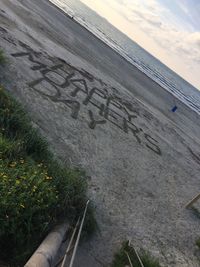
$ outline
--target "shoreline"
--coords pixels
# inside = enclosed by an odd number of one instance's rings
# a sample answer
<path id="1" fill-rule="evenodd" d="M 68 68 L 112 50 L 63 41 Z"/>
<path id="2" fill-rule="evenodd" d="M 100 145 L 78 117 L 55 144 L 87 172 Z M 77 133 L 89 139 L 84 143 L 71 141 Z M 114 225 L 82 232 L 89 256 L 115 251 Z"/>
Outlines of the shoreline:
<path id="1" fill-rule="evenodd" d="M 74 23 L 83 31 L 85 31 L 96 41 L 104 47 L 104 51 L 107 50 L 109 55 L 112 54 L 116 54 L 115 58 L 112 57 L 113 61 L 113 70 L 112 73 L 109 68 L 105 68 L 110 76 L 130 92 L 140 99 L 142 103 L 148 103 L 151 107 L 155 108 L 155 116 L 159 111 L 165 116 L 172 122 L 186 133 L 187 133 L 191 136 L 199 143 L 200 141 L 199 135 L 194 128 L 192 122 L 196 123 L 199 117 L 198 113 L 188 105 L 172 93 L 171 91 L 167 90 L 143 72 L 104 42 L 93 33 L 76 21 L 71 19 L 66 13 L 54 4 L 47 0 L 43 0 L 51 6 L 65 17 L 70 19 Z M 115 66 L 119 65 L 125 65 L 125 71 L 121 72 L 122 73 L 118 72 L 118 75 L 113 75 L 115 70 L 114 66 L 114 61 L 118 62 Z M 178 107 L 178 112 L 175 113 L 171 112 L 172 107 L 174 107 L 175 100 Z M 102 69 L 101 64 L 97 65 L 93 65 L 105 73 L 105 69 Z M 188 122 L 186 123 L 179 125 L 179 123 L 183 117 Z M 130 85 L 131 81 L 131 75 L 133 75 L 133 79 L 134 83 Z M 195 126 L 197 126 L 200 133 L 200 122 Z M 118 78 L 123 75 L 124 75 L 123 80 Z M 187 125 L 190 125 L 190 129 L 184 127 Z M 104 67 L 111 65 L 105 63 Z M 144 85 L 147 90 L 143 91 Z M 140 84 L 142 80 L 142 89 Z M 149 87 L 151 91 L 147 89 Z M 128 76 L 126 80 L 126 76 Z M 93 64 L 92 62 L 89 63 Z"/>
<path id="2" fill-rule="evenodd" d="M 140 71 L 146 76 L 158 85 L 164 90 L 166 90 L 169 94 L 175 98 L 198 115 L 199 117 L 200 115 L 200 106 L 198 106 L 194 103 L 192 101 L 189 96 L 185 95 L 185 93 L 178 89 L 175 90 L 177 90 L 174 94 L 173 92 L 170 88 L 158 81 L 152 76 L 147 72 L 138 66 L 133 63 L 131 59 L 129 61 L 129 56 L 121 54 L 120 51 L 119 51 L 110 45 L 91 30 L 90 29 L 89 27 L 85 27 L 83 24 L 76 20 L 76 17 L 71 16 L 63 10 L 58 6 L 49 0 L 44 0 L 46 1 L 64 15 L 71 19 L 80 26 L 91 34 L 101 42 L 106 45 L 115 53 L 123 59 L 132 66 L 136 68 Z M 196 88 L 188 82 L 186 81 L 180 76 L 176 73 L 175 73 L 177 76 L 193 87 L 193 90 L 197 90 L 198 92 L 198 89 Z M 145 49 L 143 50 L 148 53 Z M 164 65 L 162 62 L 160 63 Z M 167 68 L 169 67 L 165 65 Z M 153 55 L 150 56 L 154 57 Z"/>

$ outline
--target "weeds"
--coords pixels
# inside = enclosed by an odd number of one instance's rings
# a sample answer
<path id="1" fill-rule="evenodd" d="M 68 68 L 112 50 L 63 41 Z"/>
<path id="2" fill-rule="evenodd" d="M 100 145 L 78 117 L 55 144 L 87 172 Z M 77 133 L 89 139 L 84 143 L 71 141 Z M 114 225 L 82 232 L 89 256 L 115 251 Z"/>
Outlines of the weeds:
<path id="1" fill-rule="evenodd" d="M 143 263 L 145 267 L 160 267 L 160 265 L 158 259 L 155 259 L 150 253 L 143 250 L 140 251 L 140 256 Z"/>
<path id="2" fill-rule="evenodd" d="M 198 208 L 197 210 L 197 208 L 193 206 L 190 208 L 192 212 L 194 215 L 195 217 L 196 215 L 196 218 L 200 219 L 200 212 Z"/>
<path id="3" fill-rule="evenodd" d="M 6 63 L 6 59 L 3 51 L 1 49 L 0 52 L 0 64 L 5 64 Z"/>
<path id="4" fill-rule="evenodd" d="M 200 239 L 199 237 L 196 241 L 196 244 L 200 250 Z"/>
<path id="5" fill-rule="evenodd" d="M 115 254 L 114 260 L 113 261 L 111 265 L 111 267 L 121 267 L 130 266 L 130 263 L 128 257 L 129 255 L 133 267 L 141 267 L 141 264 L 140 264 L 133 248 L 134 247 L 129 246 L 128 241 L 123 243 L 121 248 L 119 252 Z M 144 266 L 147 267 L 160 267 L 159 261 L 152 256 L 151 257 L 150 253 L 145 251 L 141 249 L 138 254 L 139 254 L 140 257 Z"/>
<path id="6" fill-rule="evenodd" d="M 0 257 L 10 261 L 14 265 L 18 265 L 22 266 L 52 226 L 65 218 L 74 221 L 83 211 L 86 200 L 86 196 L 87 186 L 84 172 L 76 169 L 69 169 L 64 167 L 57 161 L 49 150 L 47 143 L 31 125 L 30 121 L 21 107 L 12 97 L 1 88 L 0 91 L 0 208 Z M 89 233 L 94 229 L 96 224 L 91 207 L 87 216 L 87 220 L 85 226 L 85 233 Z"/>

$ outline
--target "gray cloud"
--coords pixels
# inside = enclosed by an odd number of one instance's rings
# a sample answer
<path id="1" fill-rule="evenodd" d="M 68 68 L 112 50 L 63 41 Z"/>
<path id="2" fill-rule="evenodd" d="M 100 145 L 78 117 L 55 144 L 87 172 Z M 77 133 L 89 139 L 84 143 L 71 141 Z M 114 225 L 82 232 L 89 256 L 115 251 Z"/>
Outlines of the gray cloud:
<path id="1" fill-rule="evenodd" d="M 188 20 L 188 8 L 183 7 L 184 13 L 178 5 L 181 1 L 184 5 L 188 0 L 111 0 L 80 0 L 95 8 L 97 7 L 99 14 L 104 14 L 104 8 L 106 11 L 106 17 L 109 21 L 109 12 L 120 15 L 127 21 L 127 25 L 121 20 L 112 23 L 119 28 L 124 28 L 123 32 L 129 35 L 132 26 L 137 30 L 137 34 L 141 33 L 142 35 L 141 39 L 139 35 L 136 36 L 136 40 L 146 49 L 153 53 L 157 57 L 191 82 L 199 86 L 200 86 L 199 74 L 200 62 L 200 29 L 193 27 L 189 18 Z M 199 4 L 195 6 L 197 10 L 200 8 L 200 4 L 200 0 L 189 0 Z M 148 37 L 149 43 L 142 44 L 141 40 L 146 40 L 144 34 Z M 194 15 L 193 21 L 196 17 L 195 14 L 199 14 L 200 10 L 197 13 L 193 12 L 189 15 Z M 155 45 L 156 42 L 157 48 Z"/>
<path id="2" fill-rule="evenodd" d="M 146 0 L 146 4 L 142 4 L 140 0 L 116 0 L 119 5 L 115 7 L 120 14 L 128 21 L 132 23 L 137 24 L 139 28 L 147 34 L 160 46 L 166 50 L 172 52 L 181 57 L 189 59 L 198 63 L 200 62 L 200 32 L 190 32 L 182 29 L 184 27 L 179 27 L 177 18 L 166 8 L 161 5 L 155 0 Z"/>

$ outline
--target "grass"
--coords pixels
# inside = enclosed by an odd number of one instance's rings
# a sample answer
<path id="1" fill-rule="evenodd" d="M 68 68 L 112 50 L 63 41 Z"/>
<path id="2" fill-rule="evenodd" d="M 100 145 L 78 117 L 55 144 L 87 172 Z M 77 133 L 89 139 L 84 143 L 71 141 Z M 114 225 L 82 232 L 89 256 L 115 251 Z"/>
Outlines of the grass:
<path id="1" fill-rule="evenodd" d="M 57 223 L 66 218 L 72 222 L 82 214 L 87 198 L 86 199 L 87 186 L 84 172 L 80 170 L 67 168 L 57 161 L 49 150 L 47 143 L 32 126 L 29 119 L 21 107 L 4 89 L 0 88 L 0 208 L 0 258 L 10 262 L 11 266 L 22 266 L 30 256 L 50 229 Z M 94 231 L 96 224 L 93 214 L 92 207 L 88 212 L 83 236 Z"/>
<path id="2" fill-rule="evenodd" d="M 196 241 L 196 244 L 200 250 L 200 239 L 199 237 Z"/>
<path id="3" fill-rule="evenodd" d="M 123 243 L 121 248 L 118 253 L 115 254 L 114 259 L 111 265 L 111 267 L 121 267 L 130 266 L 130 265 L 127 254 L 127 252 L 131 260 L 133 267 L 141 267 L 140 263 L 139 263 L 136 255 L 134 251 L 133 247 L 129 246 L 128 241 Z M 160 267 L 159 261 L 152 256 L 151 257 L 150 253 L 145 251 L 141 249 L 138 253 L 145 267 Z"/>
<path id="4" fill-rule="evenodd" d="M 6 58 L 3 51 L 0 49 L 0 64 L 5 64 L 6 62 Z"/>
<path id="5" fill-rule="evenodd" d="M 192 212 L 194 215 L 195 217 L 196 215 L 196 218 L 200 219 L 200 213 L 199 209 L 193 206 L 190 208 Z"/>

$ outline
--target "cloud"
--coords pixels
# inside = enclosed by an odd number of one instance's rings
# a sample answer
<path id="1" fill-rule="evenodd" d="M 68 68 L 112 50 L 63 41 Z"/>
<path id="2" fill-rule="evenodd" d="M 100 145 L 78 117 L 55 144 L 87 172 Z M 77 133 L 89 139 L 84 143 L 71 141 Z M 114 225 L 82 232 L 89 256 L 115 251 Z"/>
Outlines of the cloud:
<path id="1" fill-rule="evenodd" d="M 111 0 L 80 0 L 89 3 L 97 11 L 97 5 L 99 14 L 103 15 L 109 20 L 111 11 L 115 16 L 115 20 L 111 20 L 113 24 L 137 42 L 144 48 L 162 61 L 178 73 L 195 84 L 200 87 L 200 78 L 197 70 L 200 68 L 200 19 L 199 15 L 200 9 L 200 0 L 173 0 L 173 5 L 171 0 Z M 107 13 L 104 12 L 106 9 Z"/>
<path id="2" fill-rule="evenodd" d="M 133 0 L 116 0 L 117 5 L 112 5 L 117 11 L 119 13 L 128 21 L 135 24 L 144 32 L 150 37 L 160 46 L 165 50 L 172 54 L 174 53 L 178 56 L 184 58 L 200 63 L 200 32 L 191 32 L 186 30 L 187 27 L 183 27 L 183 25 L 179 25 L 179 21 L 177 17 L 168 9 L 155 0 Z"/>
<path id="3" fill-rule="evenodd" d="M 135 20 L 142 19 L 147 21 L 153 25 L 158 26 L 159 26 L 163 23 L 162 22 L 157 14 L 160 10 L 158 7 L 157 3 L 153 0 L 149 0 L 146 5 L 142 5 L 141 2 L 142 1 L 134 0 L 136 1 L 126 0 L 117 0 L 119 4 L 120 3 L 121 3 L 121 7 L 118 6 L 118 12 L 122 14 L 121 15 L 129 20 L 129 21 L 134 22 Z"/>

